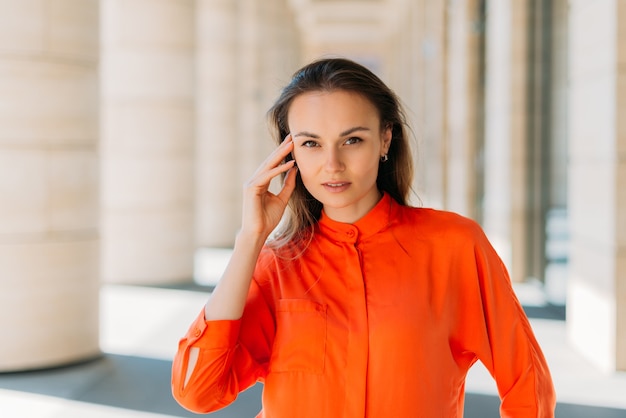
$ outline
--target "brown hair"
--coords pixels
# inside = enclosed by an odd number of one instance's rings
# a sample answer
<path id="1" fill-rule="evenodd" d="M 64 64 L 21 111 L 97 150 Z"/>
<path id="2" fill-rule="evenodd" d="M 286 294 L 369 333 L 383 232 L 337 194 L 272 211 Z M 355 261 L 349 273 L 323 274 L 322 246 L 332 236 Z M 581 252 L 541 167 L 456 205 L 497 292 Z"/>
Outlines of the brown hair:
<path id="1" fill-rule="evenodd" d="M 325 91 L 346 91 L 360 94 L 371 102 L 378 111 L 381 123 L 381 129 L 391 128 L 392 138 L 388 154 L 388 161 L 379 163 L 377 185 L 380 190 L 386 192 L 401 205 L 407 205 L 410 191 L 413 173 L 412 158 L 407 136 L 406 120 L 398 98 L 377 76 L 364 66 L 350 60 L 341 58 L 328 58 L 312 62 L 297 71 L 268 112 L 269 122 L 278 145 L 289 134 L 288 123 L 289 108 L 295 97 L 308 92 Z M 313 238 L 310 232 L 321 215 L 322 204 L 309 193 L 298 175 L 296 182 L 296 187 L 289 202 L 290 213 L 280 227 L 272 242 L 273 246 L 279 247 L 294 239 L 305 238 Z"/>

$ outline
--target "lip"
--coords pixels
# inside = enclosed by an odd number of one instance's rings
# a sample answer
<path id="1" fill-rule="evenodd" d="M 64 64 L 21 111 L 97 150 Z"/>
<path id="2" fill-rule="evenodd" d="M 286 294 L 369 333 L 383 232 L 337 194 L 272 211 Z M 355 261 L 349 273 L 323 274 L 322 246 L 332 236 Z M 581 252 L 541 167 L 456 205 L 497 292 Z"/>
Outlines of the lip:
<path id="1" fill-rule="evenodd" d="M 322 185 L 325 189 L 327 191 L 333 193 L 338 193 L 342 192 L 346 190 L 350 187 L 351 183 L 346 181 L 331 181 L 333 182 L 328 182 L 322 183 Z"/>

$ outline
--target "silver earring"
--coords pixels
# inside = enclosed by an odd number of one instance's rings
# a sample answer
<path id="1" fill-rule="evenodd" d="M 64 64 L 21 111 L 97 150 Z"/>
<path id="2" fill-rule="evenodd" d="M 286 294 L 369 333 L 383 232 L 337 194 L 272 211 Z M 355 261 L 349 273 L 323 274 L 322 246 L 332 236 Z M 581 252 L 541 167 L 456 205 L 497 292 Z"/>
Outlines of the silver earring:
<path id="1" fill-rule="evenodd" d="M 380 162 L 382 162 L 383 163 L 388 161 L 388 154 L 385 154 L 380 157 Z"/>

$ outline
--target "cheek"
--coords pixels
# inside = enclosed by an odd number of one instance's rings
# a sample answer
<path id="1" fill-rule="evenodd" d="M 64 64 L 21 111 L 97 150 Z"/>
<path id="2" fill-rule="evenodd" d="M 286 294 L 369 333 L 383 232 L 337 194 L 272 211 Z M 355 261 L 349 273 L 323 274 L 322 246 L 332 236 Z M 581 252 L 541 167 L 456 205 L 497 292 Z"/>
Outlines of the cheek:
<path id="1" fill-rule="evenodd" d="M 298 174 L 305 185 L 307 185 L 313 177 L 313 176 L 312 172 L 310 168 L 307 164 L 298 162 L 297 164 L 298 166 Z"/>
<path id="2" fill-rule="evenodd" d="M 314 156 L 309 155 L 305 152 L 300 152 L 294 151 L 292 154 L 295 161 L 298 167 L 299 172 L 303 175 L 307 175 L 313 171 L 316 164 Z"/>

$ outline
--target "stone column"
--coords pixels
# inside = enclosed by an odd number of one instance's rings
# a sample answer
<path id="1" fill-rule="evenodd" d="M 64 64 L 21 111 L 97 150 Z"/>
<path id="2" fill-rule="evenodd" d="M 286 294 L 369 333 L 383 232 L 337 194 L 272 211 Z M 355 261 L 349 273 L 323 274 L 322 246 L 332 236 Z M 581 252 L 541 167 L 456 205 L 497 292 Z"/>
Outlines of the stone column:
<path id="1" fill-rule="evenodd" d="M 0 372 L 24 370 L 62 365 L 98 355 L 98 252 L 98 163 L 97 150 L 98 128 L 98 2 L 83 0 L 49 1 L 24 1 L 0 2 L 0 327 L 2 334 L 0 348 Z"/>
<path id="2" fill-rule="evenodd" d="M 290 8 L 285 0 L 260 1 L 246 0 L 239 4 L 230 0 L 214 1 L 198 1 L 197 53 L 198 57 L 198 90 L 196 210 L 197 228 L 197 244 L 202 247 L 229 247 L 233 245 L 235 236 L 241 222 L 242 184 L 253 172 L 275 145 L 269 134 L 265 114 L 298 65 L 298 36 Z"/>
<path id="3" fill-rule="evenodd" d="M 445 70 L 447 75 L 447 107 L 446 166 L 447 195 L 445 199 L 447 209 L 472 217 L 477 216 L 474 206 L 477 186 L 476 175 L 477 111 L 478 84 L 477 69 L 478 54 L 476 25 L 477 0 L 451 2 L 447 7 L 447 66 Z"/>
<path id="4" fill-rule="evenodd" d="M 194 120 L 194 0 L 102 0 L 103 19 L 102 90 L 102 235 L 103 239 L 102 274 L 105 281 L 129 283 L 165 283 L 188 280 L 192 277 L 194 244 L 193 228 Z"/>
<path id="5" fill-rule="evenodd" d="M 266 127 L 264 114 L 267 102 L 263 94 L 263 86 L 264 76 L 262 56 L 266 52 L 262 49 L 269 47 L 264 43 L 263 30 L 263 8 L 267 6 L 263 0 L 242 0 L 238 18 L 239 22 L 238 33 L 240 43 L 238 52 L 239 64 L 238 79 L 239 77 L 238 102 L 238 118 L 237 122 L 238 154 L 240 185 L 254 172 L 257 166 L 263 159 L 270 146 L 271 142 Z"/>
<path id="6" fill-rule="evenodd" d="M 298 35 L 289 12 L 289 6 L 285 0 L 243 0 L 240 8 L 239 19 L 239 31 L 240 47 L 239 51 L 238 140 L 238 157 L 241 180 L 240 184 L 249 178 L 259 165 L 276 146 L 274 139 L 270 137 L 267 123 L 266 112 L 277 97 L 282 86 L 288 82 L 291 75 L 298 67 Z M 273 182 L 273 187 L 277 187 L 277 182 Z"/>
<path id="7" fill-rule="evenodd" d="M 488 2 L 488 16 L 486 32 L 487 40 L 486 60 L 487 60 L 485 129 L 485 178 L 484 217 L 483 226 L 491 241 L 507 266 L 511 269 L 511 141 L 512 137 L 511 120 L 513 116 L 511 110 L 511 71 L 513 66 L 511 50 L 512 13 L 510 1 L 504 0 L 496 2 Z"/>
<path id="8" fill-rule="evenodd" d="M 512 278 L 519 280 L 525 279 L 525 236 L 526 184 L 527 100 L 528 35 L 527 8 L 522 2 L 513 2 L 509 0 L 488 2 L 486 65 L 485 153 L 484 157 L 485 171 L 484 218 L 483 225 L 491 241 L 510 271 Z"/>
<path id="9" fill-rule="evenodd" d="M 425 206 L 443 208 L 446 204 L 447 185 L 444 172 L 446 168 L 445 155 L 445 86 L 446 75 L 445 62 L 445 3 L 423 0 L 412 4 L 421 6 L 414 11 L 415 20 L 409 27 L 414 41 L 412 51 L 406 52 L 412 59 L 412 72 L 411 77 L 420 81 L 413 87 L 412 96 L 413 107 L 417 111 L 416 120 L 413 126 L 417 135 L 418 148 L 417 153 L 416 176 L 418 183 L 418 190 L 424 190 L 419 196 Z"/>
<path id="10" fill-rule="evenodd" d="M 626 370 L 626 123 L 623 116 L 626 111 L 626 4 L 617 1 L 594 2 L 575 0 L 570 2 L 570 121 L 568 208 L 570 212 L 571 251 L 567 306 L 567 322 L 569 337 L 581 353 L 604 370 Z"/>
<path id="11" fill-rule="evenodd" d="M 238 95 L 239 78 L 238 35 L 239 27 L 237 2 L 230 0 L 197 0 L 196 50 L 197 68 L 196 77 L 197 81 L 196 156 L 196 244 L 200 247 L 228 247 L 232 245 L 240 222 L 242 184 L 239 174 L 239 168 L 237 120 L 239 112 Z"/>
<path id="12" fill-rule="evenodd" d="M 263 111 L 261 116 L 264 118 L 266 112 L 278 96 L 282 87 L 290 81 L 292 75 L 300 66 L 300 44 L 301 38 L 296 26 L 294 14 L 290 6 L 290 0 L 262 1 L 263 7 L 260 13 L 262 20 L 263 51 L 261 68 L 263 73 L 261 86 Z"/>

